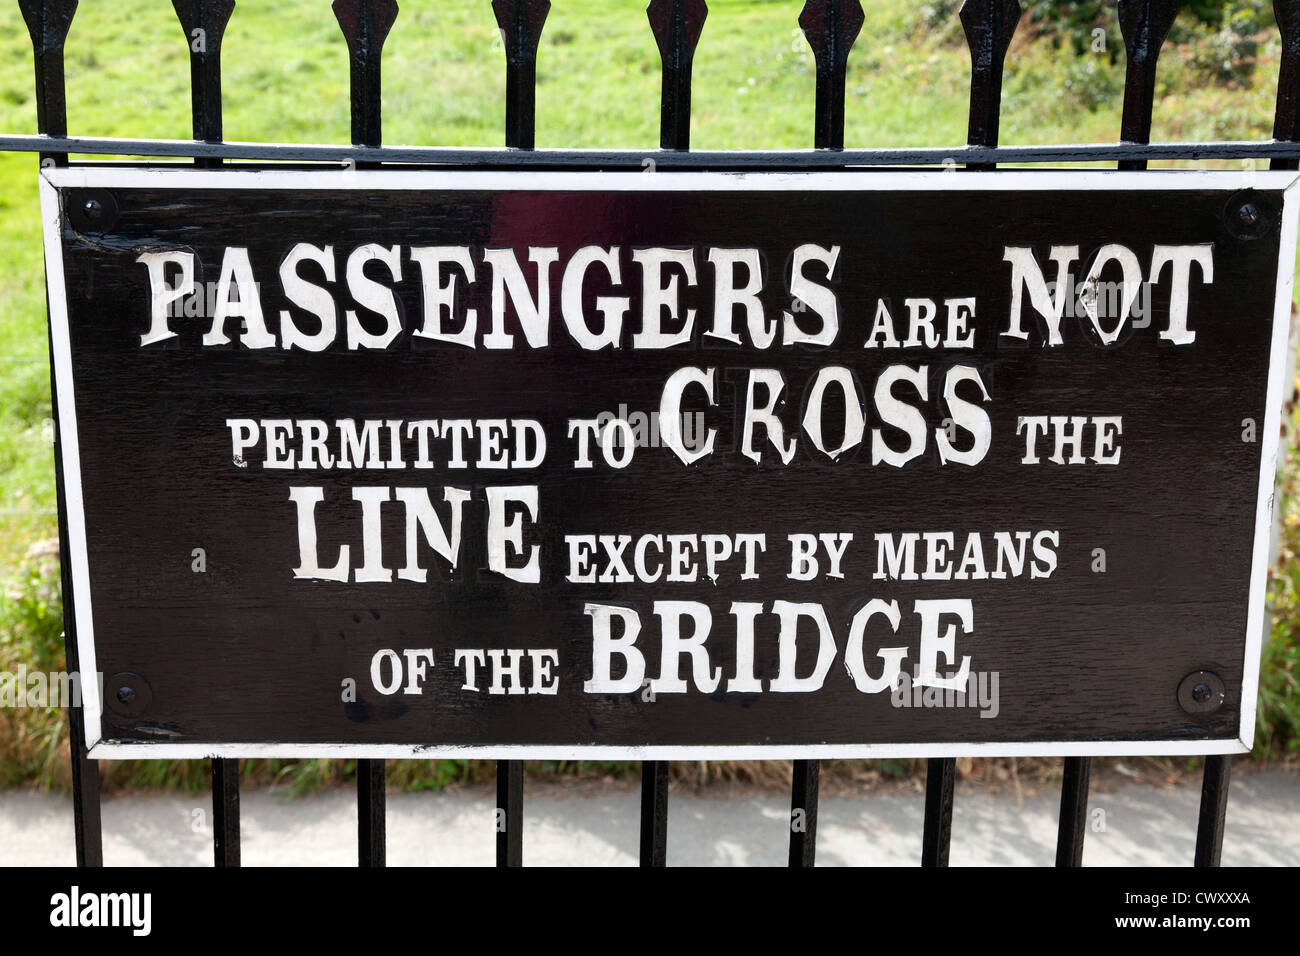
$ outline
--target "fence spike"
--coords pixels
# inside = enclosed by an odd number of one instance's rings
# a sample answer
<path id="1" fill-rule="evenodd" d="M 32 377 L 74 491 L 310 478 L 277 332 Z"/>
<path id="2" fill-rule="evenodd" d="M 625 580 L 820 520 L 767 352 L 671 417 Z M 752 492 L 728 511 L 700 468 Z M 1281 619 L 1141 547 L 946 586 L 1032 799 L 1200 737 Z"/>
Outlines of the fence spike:
<path id="1" fill-rule="evenodd" d="M 64 65 L 64 44 L 78 5 L 78 0 L 18 0 L 33 45 L 34 57 L 38 132 L 53 136 L 65 136 L 67 131 Z M 54 160 L 60 165 L 66 165 L 66 155 L 54 155 Z"/>
<path id="2" fill-rule="evenodd" d="M 816 148 L 842 149 L 844 141 L 846 73 L 849 55 L 866 19 L 859 0 L 806 0 L 799 18 L 800 26 L 813 51 L 816 67 L 816 111 L 814 144 Z"/>
<path id="3" fill-rule="evenodd" d="M 1118 7 L 1119 24 L 1127 55 L 1121 136 L 1121 141 L 1148 144 L 1150 140 L 1157 64 L 1161 48 L 1178 12 L 1179 0 L 1119 0 Z M 1119 169 L 1134 170 L 1145 169 L 1147 164 L 1142 159 L 1119 162 Z"/>
<path id="4" fill-rule="evenodd" d="M 959 15 L 970 52 L 972 62 L 968 145 L 992 147 L 998 145 L 1002 85 L 1005 57 L 1021 16 L 1020 0 L 964 0 Z"/>
<path id="5" fill-rule="evenodd" d="M 661 148 L 680 151 L 689 149 L 691 100 L 691 75 L 694 52 L 699 41 L 708 11 L 705 0 L 650 0 L 647 9 L 648 18 L 660 52 L 663 66 L 663 80 L 661 104 Z"/>
<path id="6" fill-rule="evenodd" d="M 513 148 L 532 149 L 535 143 L 535 115 L 536 59 L 541 34 L 551 6 L 549 0 L 492 0 L 492 6 L 501 35 L 507 61 L 506 116 L 506 145 Z"/>
<path id="7" fill-rule="evenodd" d="M 352 140 L 355 145 L 380 146 L 382 139 L 381 88 L 381 60 L 383 45 L 400 10 L 395 0 L 334 0 L 332 8 L 349 48 Z"/>
<path id="8" fill-rule="evenodd" d="M 235 0 L 173 0 L 173 5 L 185 35 L 190 52 L 193 139 L 206 142 L 220 142 L 223 136 L 222 121 L 221 46 L 224 33 L 235 6 Z M 219 166 L 220 160 L 196 160 L 198 166 Z"/>
<path id="9" fill-rule="evenodd" d="M 1281 49 L 1273 139 L 1282 142 L 1295 142 L 1300 139 L 1300 0 L 1274 0 L 1273 6 L 1281 37 Z M 1295 170 L 1299 167 L 1295 159 L 1275 158 L 1271 165 L 1273 169 Z"/>

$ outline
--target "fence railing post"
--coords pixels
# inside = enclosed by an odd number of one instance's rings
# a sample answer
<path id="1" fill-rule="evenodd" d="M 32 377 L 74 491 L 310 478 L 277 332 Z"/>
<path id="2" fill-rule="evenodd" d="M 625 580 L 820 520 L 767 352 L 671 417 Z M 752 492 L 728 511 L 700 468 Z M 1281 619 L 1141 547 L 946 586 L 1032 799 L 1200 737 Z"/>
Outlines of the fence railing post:
<path id="1" fill-rule="evenodd" d="M 173 0 L 173 5 L 190 51 L 191 77 L 192 131 L 195 141 L 215 143 L 223 138 L 223 109 L 221 83 L 221 41 L 235 5 L 234 0 Z M 214 862 L 217 867 L 240 866 L 240 848 L 238 759 L 212 758 L 210 767 L 214 820 Z M 216 168 L 222 165 L 222 159 L 197 157 L 194 164 L 200 168 Z"/>
<path id="2" fill-rule="evenodd" d="M 501 36 L 507 64 L 505 127 L 505 143 L 508 148 L 532 150 L 535 142 L 536 62 L 541 33 L 550 9 L 550 0 L 492 0 L 492 7 Z M 496 763 L 497 800 L 496 813 L 496 864 L 502 867 L 522 866 L 523 790 L 524 765 L 522 761 L 501 760 Z"/>
<path id="3" fill-rule="evenodd" d="M 788 855 L 788 867 L 812 867 L 815 863 L 817 823 L 819 807 L 820 760 L 794 760 L 792 770 L 790 836 Z"/>
<path id="4" fill-rule="evenodd" d="M 1205 758 L 1194 861 L 1196 867 L 1220 867 L 1230 781 L 1231 755 L 1210 755 Z"/>
<path id="5" fill-rule="evenodd" d="M 1091 765 L 1091 757 L 1065 757 L 1058 824 L 1058 836 L 1056 852 L 1056 866 L 1061 867 L 1081 867 L 1086 824 Z"/>
<path id="6" fill-rule="evenodd" d="M 382 145 L 382 101 L 381 64 L 383 45 L 399 12 L 396 0 L 334 0 L 332 8 L 349 49 L 351 141 L 353 145 L 376 147 Z M 384 760 L 360 758 L 356 763 L 358 838 L 358 866 L 363 867 L 382 867 L 386 865 L 386 764 Z M 378 168 L 379 163 L 357 163 L 358 168 Z"/>
<path id="7" fill-rule="evenodd" d="M 238 778 L 239 768 L 239 759 L 213 758 L 211 762 L 212 791 L 214 816 L 213 831 L 214 865 L 219 868 L 241 866 L 240 797 Z"/>
<path id="8" fill-rule="evenodd" d="M 1178 0 L 1118 0 L 1119 25 L 1126 45 L 1127 62 L 1121 139 L 1126 142 L 1146 144 L 1150 142 L 1157 65 L 1160 51 L 1178 12 Z M 1220 858 L 1230 779 L 1230 756 L 1206 756 L 1204 765 L 1195 857 L 1197 866 L 1217 866 Z M 1285 131 L 1289 119 L 1294 121 L 1294 58 L 1291 63 L 1289 77 L 1286 51 L 1289 28 L 1294 42 L 1294 4 L 1275 4 L 1284 44 L 1282 74 L 1279 78 L 1278 111 L 1275 121 Z M 1147 160 L 1121 160 L 1117 166 L 1122 170 L 1145 170 Z M 1289 95 L 1291 116 L 1286 115 L 1285 102 Z M 1289 90 L 1285 86 L 1288 78 L 1292 84 Z"/>
<path id="9" fill-rule="evenodd" d="M 641 771 L 641 815 L 639 837 L 639 853 L 640 865 L 644 867 L 662 867 L 666 865 L 668 788 L 669 780 L 669 763 L 665 761 L 643 761 Z"/>
<path id="10" fill-rule="evenodd" d="M 971 75 L 968 129 L 968 144 L 972 146 L 994 147 L 998 145 L 1003 72 L 1005 57 L 1021 15 L 1019 0 L 965 0 L 959 14 L 971 56 Z M 956 772 L 955 758 L 932 758 L 927 761 L 925 812 L 922 847 L 922 866 L 948 866 Z M 995 164 L 971 163 L 968 169 L 991 170 Z"/>
<path id="11" fill-rule="evenodd" d="M 356 763 L 357 784 L 358 848 L 358 866 L 363 867 L 384 867 L 386 863 L 386 764 L 384 760 L 370 759 L 358 759 Z"/>
<path id="12" fill-rule="evenodd" d="M 20 7 L 33 45 L 38 132 L 51 136 L 67 136 L 64 44 L 78 6 L 77 0 L 20 0 Z M 67 711 L 74 818 L 75 859 L 78 867 L 99 867 L 103 865 L 102 827 L 98 762 L 87 757 L 82 704 L 79 699 Z M 58 509 L 62 606 L 64 623 L 65 665 L 69 673 L 80 674 L 76 642 L 75 609 L 69 556 L 71 552 L 66 521 L 66 509 L 60 440 L 56 430 L 54 448 Z M 67 166 L 67 153 L 40 153 L 40 165 Z M 51 407 L 58 408 L 57 392 L 51 375 Z M 47 341 L 53 368 L 53 338 Z"/>
<path id="13" fill-rule="evenodd" d="M 1119 24 L 1126 50 L 1126 73 L 1121 135 L 1122 141 L 1149 144 L 1153 112 L 1156 69 L 1160 50 L 1177 13 L 1177 0 L 1120 0 L 1118 7 Z M 1091 757 L 1070 757 L 1064 761 L 1056 858 L 1059 867 L 1081 867 L 1086 828 L 1091 766 Z M 1120 160 L 1118 167 L 1122 170 L 1145 170 L 1147 160 Z"/>
<path id="14" fill-rule="evenodd" d="M 650 0 L 646 12 L 661 55 L 662 65 L 661 127 L 661 149 L 686 152 L 690 144 L 691 85 L 693 57 L 708 12 L 705 0 Z M 669 763 L 662 761 L 644 761 L 642 765 L 641 792 L 640 865 L 645 866 L 666 866 L 667 818 Z"/>
<path id="15" fill-rule="evenodd" d="M 921 865 L 925 867 L 948 867 L 950 846 L 955 783 L 955 758 L 929 758 L 927 762 Z"/>
<path id="16" fill-rule="evenodd" d="M 848 57 L 865 19 L 859 0 L 806 0 L 799 17 L 800 27 L 813 52 L 816 69 L 816 83 L 814 119 L 814 148 L 842 150 L 844 143 L 845 109 L 845 91 Z M 788 862 L 790 867 L 812 867 L 815 863 L 817 817 L 819 806 L 820 763 L 813 760 L 794 760 L 792 768 L 790 831 Z"/>
<path id="17" fill-rule="evenodd" d="M 500 867 L 522 867 L 523 789 L 524 762 L 516 760 L 498 760 L 495 769 L 496 778 L 495 843 L 496 865 Z"/>

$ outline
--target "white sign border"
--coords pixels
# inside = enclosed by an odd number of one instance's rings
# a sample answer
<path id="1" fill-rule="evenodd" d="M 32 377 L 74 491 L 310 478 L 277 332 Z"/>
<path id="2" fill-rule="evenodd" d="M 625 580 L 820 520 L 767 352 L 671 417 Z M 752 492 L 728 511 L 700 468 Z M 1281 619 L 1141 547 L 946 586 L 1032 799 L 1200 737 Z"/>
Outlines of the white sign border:
<path id="1" fill-rule="evenodd" d="M 946 171 L 746 172 L 531 172 L 326 168 L 303 170 L 206 170 L 167 164 L 149 167 L 121 164 L 42 168 L 40 184 L 57 422 L 71 565 L 75 625 L 86 743 L 92 759 L 311 758 L 431 759 L 448 758 L 568 760 L 597 759 L 651 760 L 897 758 L 1024 756 L 1197 755 L 1247 753 L 1253 744 L 1286 360 L 1300 207 L 1295 193 L 1300 176 L 1287 171 L 1175 170 L 1142 171 L 1038 169 L 983 171 L 975 176 Z M 1247 620 L 1241 716 L 1237 739 L 1199 740 L 1025 742 L 964 742 L 896 744 L 617 746 L 595 745 L 405 745 L 333 743 L 120 743 L 102 738 L 100 681 L 85 677 L 97 674 L 65 279 L 62 255 L 62 219 L 58 189 L 204 189 L 574 191 L 953 191 L 1211 190 L 1229 193 L 1246 188 L 1281 190 L 1284 200 Z"/>

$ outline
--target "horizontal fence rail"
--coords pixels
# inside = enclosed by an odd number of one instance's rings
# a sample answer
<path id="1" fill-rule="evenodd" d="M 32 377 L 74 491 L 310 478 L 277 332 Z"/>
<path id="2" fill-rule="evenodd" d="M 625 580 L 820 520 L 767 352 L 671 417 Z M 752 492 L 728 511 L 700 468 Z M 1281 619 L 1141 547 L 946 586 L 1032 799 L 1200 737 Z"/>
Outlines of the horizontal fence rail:
<path id="1" fill-rule="evenodd" d="M 845 149 L 845 88 L 850 54 L 866 20 L 860 0 L 806 0 L 796 20 L 814 55 L 816 80 L 809 150 L 690 150 L 692 67 L 704 36 L 708 12 L 706 0 L 650 0 L 646 10 L 650 34 L 661 55 L 660 149 L 535 149 L 536 76 L 549 0 L 490 0 L 506 59 L 505 148 L 382 146 L 382 50 L 400 15 L 396 0 L 334 0 L 332 8 L 349 50 L 352 146 L 222 141 L 221 41 L 236 0 L 172 0 L 190 54 L 193 140 L 68 136 L 63 48 L 78 6 L 77 0 L 18 0 L 33 43 L 38 135 L 1 134 L 0 151 L 39 153 L 42 165 L 67 166 L 71 155 L 193 161 L 199 169 L 238 163 L 331 164 L 363 169 L 384 165 L 557 170 L 832 170 L 906 166 L 986 171 L 1005 164 L 1116 163 L 1121 169 L 1140 170 L 1152 162 L 1269 161 L 1275 169 L 1298 169 L 1300 153 L 1300 0 L 1275 0 L 1274 9 L 1283 45 L 1272 141 L 1150 143 L 1159 54 L 1179 8 L 1178 0 L 1118 0 L 1115 10 L 1126 52 L 1123 114 L 1118 143 L 999 146 L 1004 63 L 1023 12 L 1019 0 L 966 0 L 958 13 L 971 57 L 970 104 L 966 146 Z M 69 712 L 77 863 L 84 866 L 102 865 L 98 764 L 86 754 L 79 711 Z M 929 760 L 921 862 L 940 866 L 948 864 L 956 773 L 953 759 Z M 365 867 L 385 863 L 385 765 L 381 759 L 357 762 L 358 862 Z M 1091 764 L 1085 756 L 1065 760 L 1056 858 L 1058 865 L 1081 865 Z M 820 765 L 800 760 L 792 765 L 789 861 L 793 867 L 814 863 Z M 1197 865 L 1217 865 L 1220 860 L 1230 774 L 1229 757 L 1206 759 L 1195 855 Z M 214 859 L 218 866 L 240 864 L 238 760 L 213 761 Z M 499 866 L 522 863 L 523 767 L 516 760 L 497 764 L 496 849 Z M 666 863 L 669 765 L 648 761 L 642 767 L 641 863 L 652 866 Z M 77 668 L 68 567 L 64 567 L 67 667 Z M 60 457 L 56 451 L 62 553 L 68 553 Z"/>
<path id="2" fill-rule="evenodd" d="M 1124 161 L 1300 160 L 1300 141 L 1252 141 L 1133 143 L 931 147 L 898 147 L 830 150 L 808 149 L 770 150 L 703 150 L 687 151 L 644 149 L 523 149 L 472 147 L 396 146 L 379 147 L 230 141 L 210 143 L 187 140 L 0 134 L 0 151 L 73 154 L 170 159 L 210 158 L 274 162 L 358 165 L 368 162 L 453 167 L 647 170 L 646 159 L 653 160 L 655 169 L 708 169 L 731 170 L 788 169 L 829 170 L 857 167 L 912 166 L 958 167 L 999 164 L 1114 163 Z"/>

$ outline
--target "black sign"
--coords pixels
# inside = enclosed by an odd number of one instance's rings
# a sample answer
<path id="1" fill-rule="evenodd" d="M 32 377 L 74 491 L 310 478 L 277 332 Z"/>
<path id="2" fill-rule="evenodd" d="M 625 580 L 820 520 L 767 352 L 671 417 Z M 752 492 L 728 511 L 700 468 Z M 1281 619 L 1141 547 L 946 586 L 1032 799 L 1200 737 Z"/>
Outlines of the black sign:
<path id="1" fill-rule="evenodd" d="M 77 640 L 94 755 L 472 755 L 550 758 L 1236 752 L 1251 744 L 1297 219 L 1288 173 L 1156 172 L 617 174 L 81 169 L 43 172 L 56 386 Z"/>

